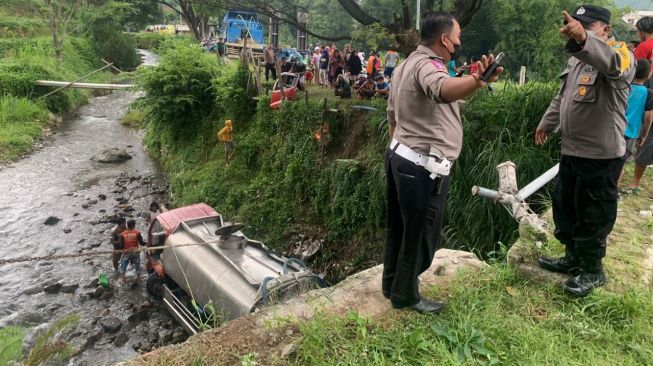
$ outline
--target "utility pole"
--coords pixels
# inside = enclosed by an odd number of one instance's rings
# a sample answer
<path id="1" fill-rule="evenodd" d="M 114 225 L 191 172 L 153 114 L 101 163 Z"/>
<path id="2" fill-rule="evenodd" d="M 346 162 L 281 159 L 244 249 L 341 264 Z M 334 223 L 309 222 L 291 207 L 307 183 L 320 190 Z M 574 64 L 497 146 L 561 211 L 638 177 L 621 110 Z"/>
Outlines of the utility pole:
<path id="1" fill-rule="evenodd" d="M 419 32 L 420 28 L 421 8 L 421 0 L 416 0 L 416 25 L 415 27 Z"/>

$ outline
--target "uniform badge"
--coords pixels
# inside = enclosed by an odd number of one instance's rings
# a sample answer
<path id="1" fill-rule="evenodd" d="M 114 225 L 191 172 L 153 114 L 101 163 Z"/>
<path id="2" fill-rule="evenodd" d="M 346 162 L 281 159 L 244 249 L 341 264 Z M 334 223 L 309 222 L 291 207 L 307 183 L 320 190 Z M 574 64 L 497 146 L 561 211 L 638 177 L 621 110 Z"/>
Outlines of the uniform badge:
<path id="1" fill-rule="evenodd" d="M 581 96 L 585 96 L 587 93 L 587 88 L 585 87 L 580 87 L 578 90 L 578 94 Z"/>
<path id="2" fill-rule="evenodd" d="M 582 82 L 586 83 L 590 81 L 590 76 L 586 75 L 581 78 L 581 82 Z"/>
<path id="3" fill-rule="evenodd" d="M 577 10 L 576 15 L 582 15 L 584 14 L 586 10 L 585 11 L 584 7 L 581 7 Z"/>
<path id="4" fill-rule="evenodd" d="M 431 63 L 437 70 L 441 70 L 446 71 L 446 68 L 443 63 L 439 60 L 432 60 Z"/>

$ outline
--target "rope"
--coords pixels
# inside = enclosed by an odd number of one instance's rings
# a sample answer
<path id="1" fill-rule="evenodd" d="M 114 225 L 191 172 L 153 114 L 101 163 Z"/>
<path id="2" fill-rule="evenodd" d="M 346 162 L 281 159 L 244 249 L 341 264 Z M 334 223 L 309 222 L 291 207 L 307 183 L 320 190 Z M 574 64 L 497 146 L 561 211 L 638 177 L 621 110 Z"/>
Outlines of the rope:
<path id="1" fill-rule="evenodd" d="M 215 244 L 219 242 L 219 240 L 213 240 L 199 243 L 187 243 L 170 246 L 164 246 L 142 247 L 136 248 L 129 250 L 105 250 L 82 253 L 74 253 L 55 255 L 27 257 L 19 257 L 7 259 L 0 259 L 0 266 L 7 264 L 38 261 L 47 261 L 63 259 L 68 259 L 84 257 L 89 257 L 112 254 L 115 253 L 123 253 L 148 252 L 156 250 L 161 250 L 167 248 L 172 248 L 193 246 L 202 245 Z"/>

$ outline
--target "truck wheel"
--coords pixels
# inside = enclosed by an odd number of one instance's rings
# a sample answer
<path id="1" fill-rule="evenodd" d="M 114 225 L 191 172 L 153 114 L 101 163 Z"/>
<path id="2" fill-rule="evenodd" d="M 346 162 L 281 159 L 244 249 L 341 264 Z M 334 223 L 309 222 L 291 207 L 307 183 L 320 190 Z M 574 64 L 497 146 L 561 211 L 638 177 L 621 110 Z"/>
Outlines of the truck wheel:
<path id="1" fill-rule="evenodd" d="M 148 293 L 157 299 L 161 299 L 163 296 L 163 287 L 164 279 L 160 277 L 158 273 L 155 271 L 148 277 L 146 287 Z"/>

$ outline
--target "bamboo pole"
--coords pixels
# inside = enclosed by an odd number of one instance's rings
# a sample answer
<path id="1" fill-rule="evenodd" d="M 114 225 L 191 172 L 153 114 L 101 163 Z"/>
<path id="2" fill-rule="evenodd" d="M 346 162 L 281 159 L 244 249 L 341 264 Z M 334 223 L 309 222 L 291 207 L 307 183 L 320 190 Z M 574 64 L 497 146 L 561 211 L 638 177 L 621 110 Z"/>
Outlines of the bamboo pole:
<path id="1" fill-rule="evenodd" d="M 94 71 L 75 80 L 71 82 L 66 85 L 56 89 L 53 91 L 41 96 L 41 98 L 44 98 L 53 94 L 59 91 L 67 88 L 71 86 L 77 82 L 82 80 L 92 75 L 109 67 L 113 65 L 110 63 L 101 68 Z"/>

